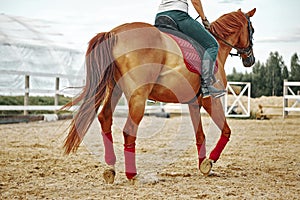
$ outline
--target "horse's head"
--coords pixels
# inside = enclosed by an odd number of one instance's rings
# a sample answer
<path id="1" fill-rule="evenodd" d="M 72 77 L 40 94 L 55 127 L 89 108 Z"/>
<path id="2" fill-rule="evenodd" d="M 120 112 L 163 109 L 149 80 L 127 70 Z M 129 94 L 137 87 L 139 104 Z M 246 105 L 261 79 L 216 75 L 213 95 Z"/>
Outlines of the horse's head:
<path id="1" fill-rule="evenodd" d="M 255 62 L 255 58 L 253 52 L 253 36 L 254 30 L 251 23 L 250 18 L 255 14 L 256 10 L 255 8 L 247 13 L 243 13 L 240 8 L 238 11 L 223 15 L 219 19 L 212 23 L 210 31 L 214 36 L 228 46 L 237 50 L 237 54 L 233 54 L 240 56 L 242 59 L 244 67 L 251 67 Z"/>
<path id="2" fill-rule="evenodd" d="M 247 24 L 245 25 L 244 26 L 240 35 L 239 42 L 242 47 L 240 51 L 238 50 L 242 58 L 243 64 L 246 67 L 251 67 L 255 62 L 255 58 L 253 52 L 253 41 L 252 43 L 253 37 L 254 29 L 250 20 L 250 16 L 251 18 L 254 14 L 256 10 L 254 7 L 254 9 L 243 15 L 245 16 L 247 20 Z M 237 12 L 241 12 L 240 10 Z"/>

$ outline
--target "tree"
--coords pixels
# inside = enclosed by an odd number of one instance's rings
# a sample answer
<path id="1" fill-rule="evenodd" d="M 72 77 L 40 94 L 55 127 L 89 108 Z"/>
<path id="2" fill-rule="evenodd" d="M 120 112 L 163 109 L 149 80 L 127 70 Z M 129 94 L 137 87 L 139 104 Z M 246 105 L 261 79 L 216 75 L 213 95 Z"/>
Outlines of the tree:
<path id="1" fill-rule="evenodd" d="M 267 94 L 265 91 L 266 86 L 265 71 L 265 66 L 258 61 L 259 62 L 256 62 L 252 69 L 251 80 L 252 87 L 251 92 L 251 97 L 256 98 L 254 97 L 259 97 Z"/>
<path id="2" fill-rule="evenodd" d="M 252 73 L 249 74 L 246 70 L 245 74 L 243 74 L 243 76 L 241 78 L 241 82 L 251 82 Z"/>
<path id="3" fill-rule="evenodd" d="M 271 52 L 266 64 L 266 88 L 268 96 L 281 96 L 283 92 L 283 77 L 282 72 L 285 66 L 284 63 L 282 56 L 279 55 L 278 52 L 272 53 L 274 52 Z"/>
<path id="4" fill-rule="evenodd" d="M 232 74 L 227 75 L 227 80 L 230 81 L 234 81 L 238 82 L 242 81 L 243 75 L 243 73 L 239 73 L 237 72 L 235 67 L 233 67 L 233 69 Z"/>
<path id="5" fill-rule="evenodd" d="M 290 65 L 291 69 L 290 78 L 289 80 L 294 81 L 300 81 L 300 67 L 299 58 L 296 52 L 291 58 L 291 67 Z M 300 90 L 300 87 L 294 87 L 292 88 L 295 93 Z"/>
<path id="6" fill-rule="evenodd" d="M 284 80 L 285 79 L 289 79 L 289 74 L 288 70 L 286 66 L 284 66 L 282 74 Z"/>
<path id="7" fill-rule="evenodd" d="M 230 81 L 247 82 L 251 82 L 251 97 L 270 96 L 282 96 L 283 92 L 283 80 L 286 79 L 297 81 L 300 81 L 300 62 L 297 54 L 293 55 L 291 62 L 291 68 L 293 72 L 289 74 L 288 68 L 284 63 L 282 56 L 280 56 L 278 52 L 271 52 L 269 57 L 267 60 L 266 64 L 261 64 L 258 60 L 253 67 L 251 73 L 238 73 L 234 67 L 232 74 L 227 75 L 227 80 Z M 300 90 L 300 89 L 300 88 L 295 91 Z"/>
<path id="8" fill-rule="evenodd" d="M 290 69 L 291 67 L 290 79 L 288 80 L 295 81 L 300 81 L 300 67 L 299 58 L 296 52 L 291 58 L 291 64 Z"/>

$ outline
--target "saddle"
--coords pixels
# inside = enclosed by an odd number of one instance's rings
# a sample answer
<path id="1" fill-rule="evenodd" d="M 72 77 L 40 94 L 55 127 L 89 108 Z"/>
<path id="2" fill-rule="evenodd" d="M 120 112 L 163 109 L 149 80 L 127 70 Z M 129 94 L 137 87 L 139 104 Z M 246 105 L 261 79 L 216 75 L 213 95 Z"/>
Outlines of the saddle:
<path id="1" fill-rule="evenodd" d="M 177 24 L 173 19 L 166 15 L 162 15 L 158 17 L 157 17 L 155 21 L 155 26 L 161 31 L 168 35 L 173 39 L 175 40 L 177 44 L 180 48 L 182 52 L 184 61 L 188 70 L 194 73 L 201 74 L 201 58 L 202 58 L 205 51 L 204 50 L 202 46 L 196 41 L 179 30 Z"/>

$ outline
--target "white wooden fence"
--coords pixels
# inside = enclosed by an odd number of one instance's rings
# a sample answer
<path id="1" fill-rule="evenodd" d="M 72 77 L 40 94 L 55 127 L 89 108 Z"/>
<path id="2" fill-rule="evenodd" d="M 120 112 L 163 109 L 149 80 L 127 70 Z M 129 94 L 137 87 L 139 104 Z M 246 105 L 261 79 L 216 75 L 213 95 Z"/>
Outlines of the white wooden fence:
<path id="1" fill-rule="evenodd" d="M 300 95 L 299 93 L 295 93 L 292 89 L 294 87 L 300 86 L 300 82 L 287 82 L 287 80 L 284 80 L 283 95 L 283 117 L 286 117 L 289 113 L 293 111 L 300 112 Z M 289 108 L 289 100 L 292 101 L 293 101 L 293 103 Z"/>
<path id="2" fill-rule="evenodd" d="M 28 111 L 38 110 L 45 111 L 56 111 L 60 109 L 63 105 L 58 105 L 58 101 L 59 95 L 66 95 L 65 90 L 60 88 L 60 84 L 63 79 L 77 79 L 81 81 L 83 86 L 84 82 L 84 78 L 81 76 L 57 74 L 44 73 L 24 72 L 9 70 L 0 70 L 0 74 L 11 75 L 19 75 L 24 76 L 24 83 L 25 87 L 22 89 L 0 88 L 0 95 L 5 93 L 9 93 L 11 95 L 23 93 L 24 95 L 24 105 L 0 105 L 0 110 L 8 111 L 9 110 L 24 110 L 24 115 L 28 115 Z M 227 91 L 232 94 L 233 98 L 234 98 L 233 103 L 229 103 L 228 98 L 228 94 L 225 95 L 224 104 L 224 111 L 226 117 L 250 117 L 250 104 L 251 84 L 247 82 L 228 82 L 227 87 Z M 283 117 L 287 116 L 292 111 L 300 112 L 300 93 L 296 94 L 292 89 L 292 87 L 300 86 L 300 82 L 287 82 L 285 79 L 283 90 Z M 34 89 L 30 88 L 30 77 L 44 77 L 53 78 L 55 86 L 52 90 L 46 89 Z M 53 96 L 54 100 L 54 105 L 29 105 L 29 94 L 44 94 L 48 96 Z M 171 106 L 170 104 L 164 105 L 161 103 L 159 106 L 155 105 L 146 107 L 146 112 L 150 113 L 153 112 L 159 112 L 165 110 L 173 109 L 177 108 L 180 104 Z M 116 110 L 127 111 L 127 106 L 125 105 L 117 106 Z M 233 86 L 241 86 L 243 89 L 237 93 L 233 88 Z M 242 113 L 236 114 L 232 114 L 236 107 L 239 107 Z M 81 88 L 73 88 L 71 93 L 78 94 Z M 294 102 L 289 108 L 289 100 Z M 245 104 L 245 99 L 242 101 L 243 96 L 247 98 L 246 102 Z M 181 105 L 180 110 L 182 112 L 188 112 L 185 110 L 183 111 Z M 66 93 L 70 96 L 70 90 Z"/>
<path id="3" fill-rule="evenodd" d="M 69 88 L 67 94 L 64 89 L 60 90 L 60 84 L 63 79 L 77 79 L 83 81 L 83 77 L 72 75 L 55 74 L 47 73 L 39 73 L 22 71 L 6 70 L 0 70 L 0 74 L 7 76 L 12 75 L 17 75 L 24 76 L 24 83 L 25 87 L 16 89 L 8 88 L 0 88 L 0 94 L 5 94 L 9 93 L 11 95 L 21 94 L 20 93 L 24 94 L 24 105 L 1 105 L 0 110 L 6 110 L 4 111 L 13 110 L 24 110 L 24 115 L 28 115 L 28 111 L 36 110 L 51 111 L 56 111 L 58 110 L 63 106 L 58 104 L 59 95 L 66 95 L 64 94 L 70 95 L 70 91 L 72 90 L 71 93 L 75 94 L 79 92 L 79 90 L 75 88 L 70 89 Z M 30 89 L 30 77 L 44 77 L 53 78 L 53 81 L 55 81 L 55 86 L 52 90 L 46 89 Z M 29 94 L 44 94 L 48 96 L 53 96 L 54 100 L 54 105 L 29 105 Z"/>
<path id="4" fill-rule="evenodd" d="M 23 94 L 24 96 L 24 105 L 0 105 L 0 110 L 5 111 L 24 111 L 24 115 L 28 115 L 28 111 L 57 111 L 63 106 L 58 104 L 59 95 L 63 95 L 74 96 L 78 94 L 82 88 L 70 88 L 66 90 L 65 88 L 61 89 L 60 87 L 62 79 L 76 79 L 84 85 L 84 78 L 80 76 L 57 74 L 44 73 L 24 72 L 9 70 L 0 70 L 0 74 L 5 74 L 5 76 L 12 75 L 19 75 L 24 77 L 24 88 L 13 89 L 11 88 L 0 88 L 0 94 L 8 94 L 11 96 Z M 53 78 L 53 81 L 55 81 L 55 85 L 52 90 L 46 89 L 34 89 L 30 88 L 30 77 L 42 77 Z M 43 94 L 47 96 L 53 96 L 54 100 L 54 105 L 29 105 L 29 94 Z M 146 107 L 145 112 L 149 114 L 155 113 L 159 113 L 163 111 L 163 105 L 161 102 L 160 105 L 152 105 L 154 106 L 148 105 Z M 118 105 L 115 109 L 121 113 L 129 111 L 127 105 Z M 69 110 L 74 111 L 79 107 L 75 106 Z"/>
<path id="5" fill-rule="evenodd" d="M 240 118 L 246 117 L 250 117 L 251 112 L 250 107 L 251 84 L 248 82 L 228 82 L 227 84 L 227 88 L 226 88 L 228 92 L 225 96 L 224 110 L 226 118 L 227 117 L 242 117 Z M 233 103 L 229 105 L 228 99 L 229 99 L 228 93 L 230 93 L 232 94 L 234 99 Z M 237 91 L 233 89 L 233 86 L 238 86 L 242 88 L 243 86 L 243 89 L 242 90 L 237 92 Z M 238 106 L 241 110 L 241 113 L 237 114 L 235 111 L 235 110 Z M 245 96 L 247 97 L 246 105 L 245 106 L 245 102 L 242 101 L 242 97 Z"/>
<path id="6" fill-rule="evenodd" d="M 84 80 L 82 77 L 71 75 L 56 74 L 44 73 L 24 72 L 9 70 L 0 70 L 0 74 L 11 75 L 20 75 L 24 77 L 24 88 L 13 89 L 9 88 L 0 88 L 0 95 L 7 93 L 10 95 L 24 94 L 24 105 L 0 105 L 0 110 L 5 111 L 24 111 L 24 115 L 27 115 L 29 111 L 37 110 L 42 111 L 56 111 L 60 109 L 63 105 L 58 105 L 58 101 L 59 95 L 65 95 L 65 90 L 60 88 L 60 82 L 64 79 L 79 79 L 83 84 Z M 245 107 L 240 99 L 242 95 L 248 92 L 248 100 L 250 97 L 250 83 L 232 82 L 228 82 L 227 90 L 231 92 L 235 98 L 235 102 L 228 107 L 227 94 L 225 100 L 225 113 L 227 117 L 250 117 L 250 99 L 246 107 Z M 176 104 L 169 104 L 165 105 L 161 103 L 159 105 L 155 105 L 151 106 L 147 105 L 145 109 L 145 113 L 157 113 L 166 111 L 167 112 L 176 110 L 176 112 L 187 113 L 188 110 L 186 105 Z M 52 90 L 46 89 L 34 89 L 30 88 L 30 77 L 42 77 L 53 78 L 55 85 Z M 53 96 L 54 100 L 54 105 L 29 105 L 29 95 L 33 94 L 44 94 L 48 96 Z M 240 105 L 246 114 L 236 115 L 230 114 L 236 105 Z M 237 95 L 232 88 L 231 85 L 242 85 L 246 85 L 241 93 Z M 116 109 L 123 113 L 128 111 L 127 105 L 118 105 Z M 74 95 L 79 93 L 81 88 L 74 89 L 73 93 Z M 70 95 L 70 91 L 66 94 Z M 73 108 L 74 111 L 77 107 Z"/>

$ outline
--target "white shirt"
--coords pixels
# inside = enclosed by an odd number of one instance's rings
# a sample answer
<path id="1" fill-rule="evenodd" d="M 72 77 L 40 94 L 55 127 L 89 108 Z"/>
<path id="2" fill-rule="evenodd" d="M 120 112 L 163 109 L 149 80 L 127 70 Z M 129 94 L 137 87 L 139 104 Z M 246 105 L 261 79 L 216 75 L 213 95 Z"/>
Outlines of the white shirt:
<path id="1" fill-rule="evenodd" d="M 187 0 L 162 0 L 160 5 L 159 6 L 158 13 L 172 10 L 177 10 L 182 11 L 187 13 L 188 11 L 188 4 Z"/>

